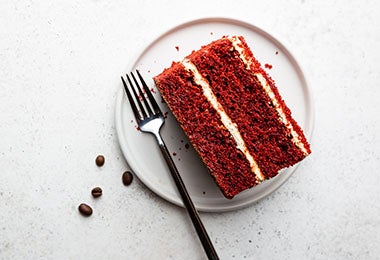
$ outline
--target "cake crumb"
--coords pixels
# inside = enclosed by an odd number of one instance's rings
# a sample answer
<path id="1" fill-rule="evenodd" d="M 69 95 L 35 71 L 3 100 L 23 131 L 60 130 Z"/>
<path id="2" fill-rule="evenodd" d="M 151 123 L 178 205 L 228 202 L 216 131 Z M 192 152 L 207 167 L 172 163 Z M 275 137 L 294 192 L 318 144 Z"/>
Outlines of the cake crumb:
<path id="1" fill-rule="evenodd" d="M 271 69 L 272 69 L 273 66 L 270 64 L 266 63 L 264 66 L 266 67 L 264 68 Z"/>
<path id="2" fill-rule="evenodd" d="M 179 46 L 175 46 L 175 48 L 178 52 L 179 50 Z"/>
<path id="3" fill-rule="evenodd" d="M 280 52 L 276 51 L 275 54 L 278 55 L 279 53 Z"/>
<path id="4" fill-rule="evenodd" d="M 186 150 L 187 148 L 188 150 L 190 146 L 187 142 L 185 145 Z"/>
<path id="5" fill-rule="evenodd" d="M 173 156 L 176 156 L 178 154 L 175 152 L 173 152 Z"/>
<path id="6" fill-rule="evenodd" d="M 215 33 L 211 32 L 210 31 L 210 35 L 213 35 Z"/>

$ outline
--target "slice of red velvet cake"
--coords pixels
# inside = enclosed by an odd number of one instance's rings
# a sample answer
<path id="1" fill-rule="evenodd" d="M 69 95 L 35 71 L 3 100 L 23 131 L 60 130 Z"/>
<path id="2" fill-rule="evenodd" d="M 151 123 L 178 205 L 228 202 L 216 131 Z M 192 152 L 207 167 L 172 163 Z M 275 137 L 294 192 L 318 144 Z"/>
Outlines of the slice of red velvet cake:
<path id="1" fill-rule="evenodd" d="M 274 82 L 266 73 L 253 55 L 244 38 L 235 36 L 221 38 L 198 50 L 193 52 L 181 62 L 173 62 L 172 66 L 154 78 L 155 83 L 169 107 L 223 193 L 228 198 L 232 198 L 241 191 L 252 187 L 267 179 L 276 176 L 281 169 L 295 164 L 311 153 L 310 147 L 300 127 L 291 116 L 291 112 L 282 99 Z"/>

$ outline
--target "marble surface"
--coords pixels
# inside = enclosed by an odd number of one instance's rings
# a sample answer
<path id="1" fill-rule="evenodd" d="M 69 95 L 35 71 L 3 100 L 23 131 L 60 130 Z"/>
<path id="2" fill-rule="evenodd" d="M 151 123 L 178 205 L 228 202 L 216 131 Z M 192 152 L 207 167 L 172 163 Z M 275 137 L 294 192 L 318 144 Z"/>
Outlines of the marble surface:
<path id="1" fill-rule="evenodd" d="M 193 19 L 213 16 L 237 18 L 265 29 L 290 47 L 299 61 L 313 90 L 316 109 L 314 134 L 311 141 L 313 154 L 299 166 L 297 171 L 284 186 L 266 198 L 245 209 L 223 213 L 201 213 L 201 217 L 219 254 L 222 259 L 380 259 L 380 124 L 379 120 L 380 102 L 380 50 L 380 3 L 376 1 L 198 1 L 127 1 L 115 0 L 19 1 L 1 0 L 0 5 L 0 212 L 0 259 L 206 259 L 185 210 L 163 200 L 150 191 L 136 178 L 130 187 L 122 186 L 121 175 L 128 167 L 119 147 L 115 131 L 114 110 L 116 94 L 121 86 L 120 77 L 132 57 L 160 33 L 180 23 Z M 95 213 L 89 218 L 80 217 L 76 206 L 85 201 L 93 207 Z M 91 197 L 90 190 L 96 186 L 103 187 L 104 195 L 96 201 Z M 105 167 L 97 168 L 94 161 L 97 154 L 105 154 Z M 194 4 L 203 7 L 194 9 Z"/>

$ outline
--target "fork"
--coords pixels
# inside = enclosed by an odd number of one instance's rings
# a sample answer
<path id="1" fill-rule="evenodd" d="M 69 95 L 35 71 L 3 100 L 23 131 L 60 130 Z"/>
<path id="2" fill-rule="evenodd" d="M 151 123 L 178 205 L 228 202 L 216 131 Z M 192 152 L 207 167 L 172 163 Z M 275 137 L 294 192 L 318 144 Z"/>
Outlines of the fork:
<path id="1" fill-rule="evenodd" d="M 146 83 L 138 70 L 136 70 L 139 79 L 142 85 L 143 91 L 139 83 L 133 73 L 131 71 L 131 78 L 126 73 L 127 83 L 122 76 L 121 79 L 130 104 L 140 130 L 154 135 L 167 164 L 181 197 L 205 251 L 205 252 L 209 259 L 219 259 L 217 254 L 204 226 L 192 201 L 189 195 L 182 179 L 160 134 L 160 130 L 165 121 L 163 114 L 153 96 Z M 145 92 L 148 98 L 145 97 L 144 92 Z"/>

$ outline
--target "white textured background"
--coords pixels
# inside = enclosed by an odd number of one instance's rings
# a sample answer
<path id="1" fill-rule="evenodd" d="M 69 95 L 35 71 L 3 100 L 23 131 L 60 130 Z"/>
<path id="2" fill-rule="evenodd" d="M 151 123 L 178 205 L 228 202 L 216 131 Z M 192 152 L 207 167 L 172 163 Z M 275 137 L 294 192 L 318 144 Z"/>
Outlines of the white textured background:
<path id="1" fill-rule="evenodd" d="M 299 61 L 314 92 L 316 108 L 315 132 L 312 141 L 313 155 L 304 161 L 289 181 L 272 195 L 245 209 L 227 213 L 201 215 L 221 259 L 380 259 L 380 50 L 380 1 L 198 1 L 153 1 L 99 0 L 19 1 L 1 0 L 0 8 L 0 259 L 204 259 L 204 255 L 185 211 L 164 201 L 151 192 L 137 179 L 128 188 L 121 184 L 121 173 L 128 168 L 119 148 L 114 126 L 114 105 L 120 79 L 131 57 L 160 33 L 182 22 L 201 17 L 222 16 L 241 19 L 265 29 L 289 46 Z M 85 219 L 78 214 L 77 205 L 85 201 L 94 207 L 94 216 Z M 97 201 L 91 198 L 90 189 L 98 185 L 104 189 L 104 195 Z M 95 166 L 94 159 L 100 153 L 106 156 L 106 164 L 100 169 Z"/>

